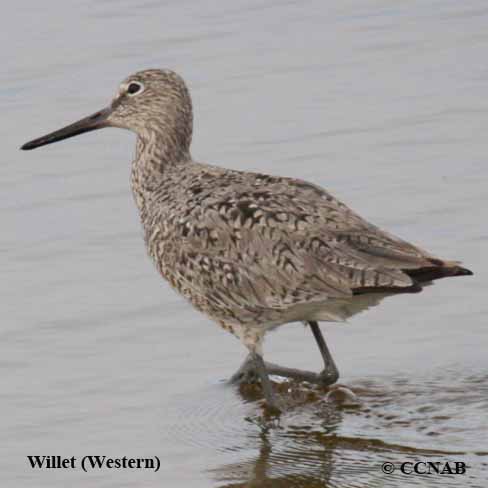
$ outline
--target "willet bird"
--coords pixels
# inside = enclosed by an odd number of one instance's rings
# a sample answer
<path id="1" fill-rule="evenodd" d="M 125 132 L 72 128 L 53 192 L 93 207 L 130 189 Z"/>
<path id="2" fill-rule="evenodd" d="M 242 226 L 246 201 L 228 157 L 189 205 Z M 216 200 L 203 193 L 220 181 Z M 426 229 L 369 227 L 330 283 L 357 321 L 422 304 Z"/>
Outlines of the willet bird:
<path id="1" fill-rule="evenodd" d="M 136 155 L 132 164 L 131 183 L 134 199 L 140 213 L 147 249 L 162 276 L 195 307 L 240 339 L 250 352 L 246 360 L 234 377 L 233 381 L 244 381 L 253 377 L 259 379 L 268 405 L 276 408 L 276 401 L 268 375 L 273 374 L 329 385 L 337 381 L 338 371 L 319 327 L 317 321 L 341 321 L 376 303 L 388 294 L 421 291 L 422 285 L 438 278 L 473 274 L 457 262 L 443 260 L 370 224 L 319 186 L 297 179 L 231 170 L 194 161 L 190 153 L 193 120 L 190 94 L 182 78 L 172 71 L 152 69 L 135 73 L 122 82 L 114 98 L 108 107 L 66 127 L 24 144 L 21 149 L 29 150 L 83 133 L 105 127 L 117 127 L 131 130 L 137 134 Z M 263 362 L 262 343 L 265 333 L 276 326 L 295 321 L 306 322 L 310 327 L 324 361 L 324 370 L 318 374 Z"/>

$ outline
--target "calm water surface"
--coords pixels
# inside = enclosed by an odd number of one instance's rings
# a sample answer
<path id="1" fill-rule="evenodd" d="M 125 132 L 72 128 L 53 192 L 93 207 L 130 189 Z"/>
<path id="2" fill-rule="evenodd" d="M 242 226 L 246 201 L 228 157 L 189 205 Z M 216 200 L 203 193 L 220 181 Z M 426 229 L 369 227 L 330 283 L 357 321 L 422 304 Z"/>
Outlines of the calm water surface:
<path id="1" fill-rule="evenodd" d="M 70 4 L 59 1 L 20 1 L 3 6 L 0 34 L 4 52 L 0 83 L 2 155 L 1 171 L 0 390 L 0 482 L 8 487 L 271 487 L 486 486 L 488 459 L 487 263 L 482 257 L 488 243 L 487 219 L 488 9 L 485 1 L 290 1 L 182 2 L 84 1 Z M 326 324 L 324 328 L 342 374 L 341 382 L 355 391 L 361 403 L 355 407 L 340 407 L 322 397 L 287 410 L 279 423 L 264 422 L 259 400 L 224 384 L 246 355 L 241 344 L 193 310 L 160 279 L 147 258 L 128 183 L 135 136 L 119 130 L 100 131 L 30 153 L 18 152 L 19 144 L 104 107 L 125 75 L 146 67 L 170 67 L 182 74 L 192 89 L 196 114 L 193 153 L 197 159 L 231 167 L 306 178 L 331 190 L 367 218 L 445 258 L 462 259 L 477 275 L 438 282 L 419 295 L 393 297 L 344 325 Z M 161 457 L 161 471 L 32 471 L 25 460 L 28 454 Z M 266 357 L 288 365 L 319 369 L 321 360 L 309 331 L 293 323 L 268 336 Z M 384 475 L 380 468 L 383 461 L 410 461 L 464 461 L 470 466 L 465 477 Z"/>

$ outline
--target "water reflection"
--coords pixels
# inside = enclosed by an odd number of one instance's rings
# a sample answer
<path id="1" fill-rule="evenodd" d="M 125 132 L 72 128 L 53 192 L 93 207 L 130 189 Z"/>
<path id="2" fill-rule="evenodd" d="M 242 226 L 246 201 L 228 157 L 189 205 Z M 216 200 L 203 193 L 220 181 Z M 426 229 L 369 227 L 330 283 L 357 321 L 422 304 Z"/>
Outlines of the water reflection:
<path id="1" fill-rule="evenodd" d="M 281 419 L 266 419 L 259 415 L 247 418 L 248 422 L 254 425 L 258 433 L 253 439 L 258 455 L 252 458 L 224 464 L 213 472 L 219 487 L 253 487 L 282 486 L 319 487 L 327 486 L 334 468 L 335 449 L 327 442 L 322 441 L 328 437 L 336 438 L 338 427 L 344 418 L 341 410 L 322 403 L 310 401 L 290 412 Z M 313 413 L 321 422 L 328 433 L 320 432 L 299 421 Z M 248 400 L 253 397 L 245 392 L 243 396 Z"/>
<path id="2" fill-rule="evenodd" d="M 289 408 L 280 419 L 268 419 L 263 416 L 257 390 L 253 388 L 241 388 L 238 392 L 245 402 L 254 402 L 257 410 L 245 419 L 253 428 L 247 430 L 247 440 L 227 440 L 225 449 L 218 450 L 238 457 L 211 470 L 216 486 L 229 488 L 246 487 L 288 487 L 306 488 L 323 487 L 396 486 L 414 485 L 429 486 L 459 486 L 461 474 L 406 475 L 400 471 L 400 465 L 405 462 L 466 463 L 467 471 L 461 478 L 465 486 L 479 486 L 480 473 L 487 468 L 486 460 L 488 453 L 482 449 L 476 452 L 448 450 L 449 442 L 428 441 L 442 436 L 446 440 L 458 430 L 463 417 L 460 396 L 464 396 L 466 409 L 481 409 L 486 397 L 488 382 L 486 377 L 468 377 L 451 386 L 430 380 L 424 384 L 416 385 L 403 378 L 397 378 L 386 384 L 367 382 L 356 384 L 353 389 L 362 402 L 354 406 L 341 405 L 326 395 L 320 396 L 320 391 L 293 384 L 279 386 L 281 399 L 288 394 Z M 385 474 L 382 470 L 383 462 L 392 462 L 396 468 L 394 474 Z M 408 436 L 424 447 L 411 447 L 414 443 L 408 441 Z M 400 444 L 387 439 L 402 439 L 402 431 L 405 442 Z M 464 410 L 464 421 L 469 417 Z M 249 456 L 250 449 L 257 453 Z"/>
<path id="3" fill-rule="evenodd" d="M 218 486 L 227 488 L 248 487 L 286 487 L 309 488 L 318 487 L 405 486 L 405 482 L 425 485 L 425 478 L 405 475 L 398 470 L 401 463 L 427 462 L 447 461 L 456 462 L 461 456 L 454 457 L 442 452 L 425 451 L 383 443 L 373 439 L 358 439 L 307 431 L 302 429 L 289 427 L 286 433 L 275 436 L 263 430 L 260 437 L 259 453 L 255 458 L 247 461 L 224 465 L 214 472 Z M 385 474 L 382 470 L 382 464 L 387 461 L 393 463 L 397 468 L 397 473 Z M 443 486 L 454 486 L 456 482 L 455 475 L 442 475 Z"/>

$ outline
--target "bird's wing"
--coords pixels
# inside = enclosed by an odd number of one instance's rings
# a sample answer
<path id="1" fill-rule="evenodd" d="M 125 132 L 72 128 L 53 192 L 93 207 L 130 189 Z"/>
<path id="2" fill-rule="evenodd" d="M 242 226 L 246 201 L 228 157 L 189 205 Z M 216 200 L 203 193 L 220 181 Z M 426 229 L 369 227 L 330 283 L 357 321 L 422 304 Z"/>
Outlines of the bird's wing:
<path id="1" fill-rule="evenodd" d="M 397 237 L 381 229 L 365 220 L 325 190 L 315 185 L 299 180 L 289 179 L 290 186 L 300 188 L 298 199 L 300 203 L 311 202 L 319 221 L 324 217 L 327 231 L 332 233 L 338 241 L 355 250 L 371 265 L 376 265 L 396 269 L 413 269 L 427 267 L 435 265 L 440 265 L 442 261 L 420 248 Z"/>
<path id="2" fill-rule="evenodd" d="M 216 301 L 237 303 L 245 302 L 247 307 L 281 309 L 300 304 L 352 296 L 355 290 L 374 288 L 379 290 L 400 289 L 412 286 L 412 279 L 401 271 L 405 263 L 424 259 L 422 251 L 377 229 L 319 187 L 297 180 L 256 175 L 252 180 L 248 173 L 240 180 L 225 181 L 225 175 L 217 188 L 212 184 L 212 194 L 201 193 L 192 211 L 186 210 L 185 217 L 180 219 L 173 229 L 173 242 L 178 243 L 171 250 L 167 249 L 166 258 L 172 262 L 172 270 L 191 292 L 206 295 L 213 294 Z"/>

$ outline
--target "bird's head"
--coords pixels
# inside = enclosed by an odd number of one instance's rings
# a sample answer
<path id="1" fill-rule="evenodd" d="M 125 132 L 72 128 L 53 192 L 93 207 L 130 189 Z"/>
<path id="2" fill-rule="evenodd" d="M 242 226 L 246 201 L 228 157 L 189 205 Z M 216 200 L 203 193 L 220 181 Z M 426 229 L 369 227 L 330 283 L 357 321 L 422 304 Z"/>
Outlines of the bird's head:
<path id="1" fill-rule="evenodd" d="M 115 127 L 127 129 L 136 133 L 142 140 L 151 141 L 157 141 L 172 146 L 176 146 L 184 152 L 188 153 L 192 134 L 192 106 L 189 92 L 182 78 L 171 70 L 163 70 L 151 69 L 138 72 L 128 77 L 121 83 L 115 96 L 107 107 L 74 123 L 24 144 L 20 149 L 29 150 L 75 136 L 87 132 L 106 127 Z"/>

